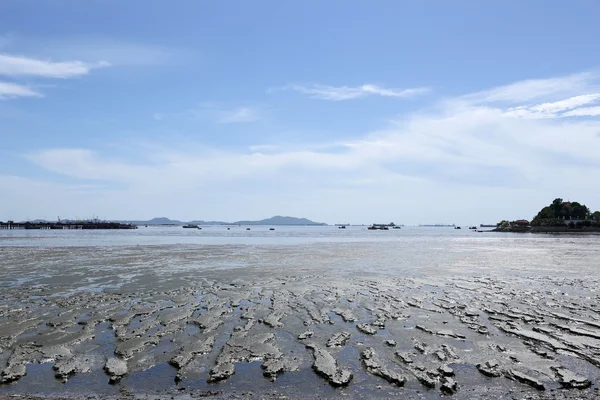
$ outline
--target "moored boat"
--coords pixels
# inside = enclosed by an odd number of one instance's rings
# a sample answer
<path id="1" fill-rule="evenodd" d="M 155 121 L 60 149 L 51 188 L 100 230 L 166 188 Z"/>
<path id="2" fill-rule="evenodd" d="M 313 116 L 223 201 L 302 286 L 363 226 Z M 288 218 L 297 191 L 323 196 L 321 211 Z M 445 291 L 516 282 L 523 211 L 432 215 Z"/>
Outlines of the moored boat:
<path id="1" fill-rule="evenodd" d="M 389 230 L 389 228 L 387 225 L 379 224 L 373 224 L 366 229 L 371 230 Z"/>

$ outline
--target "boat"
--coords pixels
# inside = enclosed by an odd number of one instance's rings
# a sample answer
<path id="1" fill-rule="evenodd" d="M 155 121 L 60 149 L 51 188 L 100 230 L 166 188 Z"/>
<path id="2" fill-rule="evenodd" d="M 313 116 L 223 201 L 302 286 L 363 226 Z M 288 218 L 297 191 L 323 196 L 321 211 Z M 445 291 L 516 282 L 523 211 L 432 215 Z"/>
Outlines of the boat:
<path id="1" fill-rule="evenodd" d="M 198 229 L 199 227 L 198 225 L 190 224 L 186 224 L 188 225 L 183 225 L 183 228 L 193 228 Z"/>
<path id="2" fill-rule="evenodd" d="M 476 226 L 470 226 L 469 229 L 474 230 L 478 229 L 477 228 Z"/>
<path id="3" fill-rule="evenodd" d="M 342 226 L 338 226 L 338 229 L 346 229 L 346 226 L 344 225 L 340 225 Z"/>
<path id="4" fill-rule="evenodd" d="M 251 228 L 246 228 L 247 231 L 251 230 L 249 229 Z"/>
<path id="5" fill-rule="evenodd" d="M 461 227 L 459 226 L 455 226 L 454 230 L 455 229 L 461 229 Z"/>
<path id="6" fill-rule="evenodd" d="M 389 230 L 389 228 L 387 225 L 379 224 L 373 224 L 366 229 L 371 230 Z"/>
<path id="7" fill-rule="evenodd" d="M 202 230 L 202 227 L 199 227 L 196 229 L 201 230 Z"/>
<path id="8" fill-rule="evenodd" d="M 268 230 L 273 231 L 275 230 L 275 228 L 271 228 Z"/>
<path id="9" fill-rule="evenodd" d="M 401 227 L 399 226 L 394 226 L 393 229 L 401 229 Z"/>

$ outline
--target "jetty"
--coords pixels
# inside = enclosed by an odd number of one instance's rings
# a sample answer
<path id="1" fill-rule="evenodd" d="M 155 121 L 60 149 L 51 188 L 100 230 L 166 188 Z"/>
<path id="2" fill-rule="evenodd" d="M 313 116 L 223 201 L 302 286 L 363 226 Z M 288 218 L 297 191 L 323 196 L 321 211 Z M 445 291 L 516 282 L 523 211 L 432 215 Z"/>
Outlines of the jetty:
<path id="1" fill-rule="evenodd" d="M 99 221 L 94 220 L 92 221 L 71 221 L 49 222 L 18 222 L 10 221 L 4 222 L 0 221 L 0 230 L 19 230 L 23 229 L 30 230 L 28 229 L 41 230 L 57 230 L 86 229 L 88 230 L 93 229 L 109 229 L 113 230 L 118 229 L 137 229 L 138 227 L 132 224 L 127 224 L 115 222 Z"/>

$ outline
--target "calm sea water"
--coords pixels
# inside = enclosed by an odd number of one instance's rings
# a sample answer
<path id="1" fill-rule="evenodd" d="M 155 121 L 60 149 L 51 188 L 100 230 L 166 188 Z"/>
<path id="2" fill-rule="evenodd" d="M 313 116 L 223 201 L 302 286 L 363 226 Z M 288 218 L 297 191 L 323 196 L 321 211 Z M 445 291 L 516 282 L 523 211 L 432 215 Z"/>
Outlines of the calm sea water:
<path id="1" fill-rule="evenodd" d="M 371 242 L 400 242 L 417 238 L 435 240 L 440 237 L 470 239 L 488 237 L 506 237 L 508 234 L 490 233 L 479 233 L 466 229 L 422 227 L 406 227 L 384 231 L 369 231 L 366 226 L 352 226 L 342 229 L 332 226 L 252 226 L 249 231 L 243 226 L 226 227 L 222 226 L 205 226 L 201 229 L 183 228 L 179 226 L 142 226 L 135 230 L 0 230 L 0 245 L 23 246 L 103 246 L 126 245 L 160 245 L 183 244 L 222 245 L 291 245 L 312 243 Z"/>
<path id="2" fill-rule="evenodd" d="M 314 271 L 348 275 L 362 273 L 397 275 L 416 274 L 433 279 L 441 275 L 486 275 L 527 274 L 563 276 L 567 274 L 597 276 L 600 263 L 600 236 L 568 236 L 498 233 L 478 233 L 466 229 L 413 227 L 384 231 L 369 231 L 364 227 L 276 227 L 272 232 L 269 226 L 238 227 L 208 226 L 201 230 L 178 227 L 141 227 L 136 230 L 31 230 L 0 231 L 0 286 L 50 284 L 58 290 L 95 290 L 116 289 L 127 286 L 128 290 L 158 286 L 168 283 L 172 287 L 204 277 L 210 271 L 226 271 L 235 269 L 237 275 L 309 272 Z"/>

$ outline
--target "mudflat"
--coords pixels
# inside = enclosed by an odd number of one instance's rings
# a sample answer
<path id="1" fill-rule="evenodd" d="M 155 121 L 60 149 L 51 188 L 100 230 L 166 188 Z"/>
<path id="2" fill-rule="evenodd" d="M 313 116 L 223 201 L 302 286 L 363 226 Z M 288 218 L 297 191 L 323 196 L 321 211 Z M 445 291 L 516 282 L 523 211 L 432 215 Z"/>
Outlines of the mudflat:
<path id="1" fill-rule="evenodd" d="M 352 236 L 352 240 L 324 240 L 255 244 L 201 244 L 85 245 L 53 243 L 22 246 L 8 240 L 0 243 L 0 399 L 48 397 L 77 398 L 382 398 L 402 396 L 420 398 L 594 398 L 599 396 L 600 366 L 600 239 L 489 234 L 476 236 L 403 233 L 381 241 Z"/>

